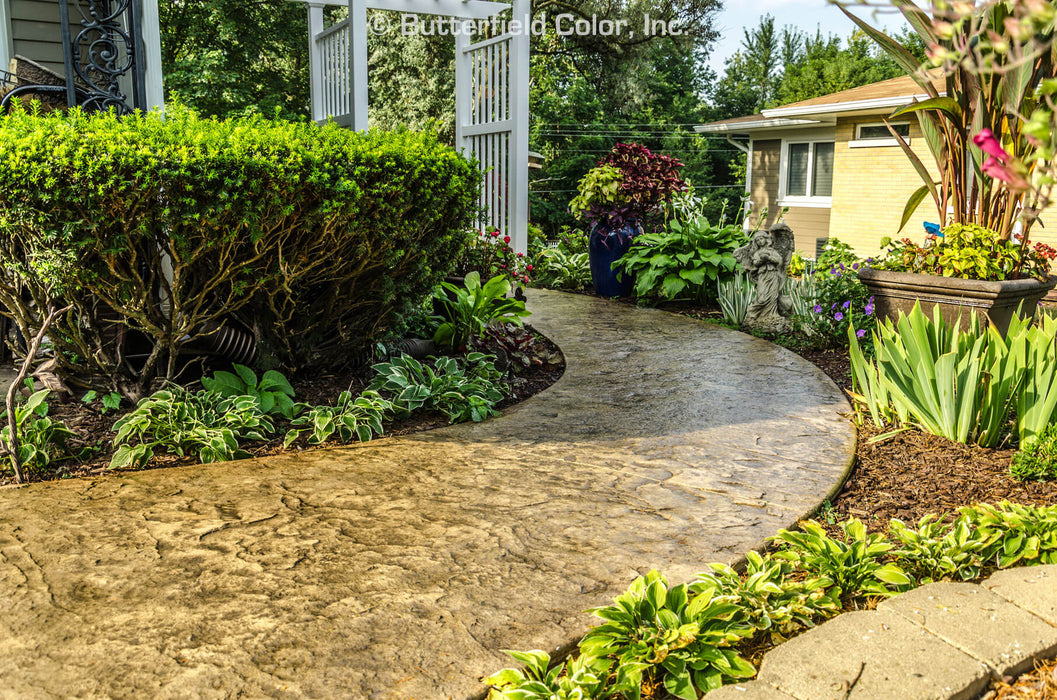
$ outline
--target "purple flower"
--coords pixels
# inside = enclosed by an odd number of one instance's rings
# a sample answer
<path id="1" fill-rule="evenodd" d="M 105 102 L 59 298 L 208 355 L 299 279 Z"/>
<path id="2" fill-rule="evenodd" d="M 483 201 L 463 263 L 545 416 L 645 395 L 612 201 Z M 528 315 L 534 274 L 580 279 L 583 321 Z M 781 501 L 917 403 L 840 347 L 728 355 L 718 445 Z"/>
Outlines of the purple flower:
<path id="1" fill-rule="evenodd" d="M 837 312 L 834 316 L 834 320 L 839 321 L 837 322 L 842 321 L 844 317 L 843 313 L 839 312 Z"/>
<path id="2" fill-rule="evenodd" d="M 857 262 L 852 264 L 852 270 L 857 271 L 861 265 Z"/>
<path id="3" fill-rule="evenodd" d="M 844 271 L 845 269 L 845 267 L 843 263 L 840 263 L 839 266 L 841 271 Z"/>
<path id="4" fill-rule="evenodd" d="M 873 303 L 869 303 L 865 306 L 864 311 L 864 312 L 867 316 L 872 315 L 874 311 L 874 307 Z"/>
<path id="5" fill-rule="evenodd" d="M 822 312 L 822 308 L 821 305 L 817 305 L 813 308 L 814 313 L 818 314 Z"/>
<path id="6" fill-rule="evenodd" d="M 830 270 L 830 274 L 836 274 L 837 270 L 838 269 L 834 266 L 832 266 Z"/>
<path id="7" fill-rule="evenodd" d="M 874 259 L 871 257 L 872 258 L 867 258 L 864 263 L 868 265 L 873 263 Z"/>
<path id="8" fill-rule="evenodd" d="M 856 337 L 861 339 L 866 333 L 865 329 L 861 329 L 856 331 Z"/>
<path id="9" fill-rule="evenodd" d="M 842 308 L 846 310 L 849 309 L 850 305 L 851 305 L 851 301 L 849 300 L 850 301 L 845 301 L 842 306 Z"/>
<path id="10" fill-rule="evenodd" d="M 837 302 L 834 302 L 831 306 L 831 310 L 836 309 L 837 305 Z"/>

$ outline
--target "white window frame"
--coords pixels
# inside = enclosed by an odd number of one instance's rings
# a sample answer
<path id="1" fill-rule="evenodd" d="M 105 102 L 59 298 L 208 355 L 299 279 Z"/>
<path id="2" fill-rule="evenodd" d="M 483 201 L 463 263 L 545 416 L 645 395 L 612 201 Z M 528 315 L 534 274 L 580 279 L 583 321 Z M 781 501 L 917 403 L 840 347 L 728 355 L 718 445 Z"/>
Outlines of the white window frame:
<path id="1" fill-rule="evenodd" d="M 848 142 L 850 148 L 894 147 L 899 145 L 898 140 L 892 137 L 884 138 L 862 138 L 861 131 L 863 127 L 885 127 L 884 122 L 864 122 L 855 125 L 855 139 Z M 912 142 L 909 133 L 910 121 L 902 121 L 898 122 L 893 122 L 892 126 L 908 126 L 908 135 L 905 139 L 908 145 Z"/>
<path id="2" fill-rule="evenodd" d="M 9 0 L 0 0 L 0 69 L 5 71 L 9 70 L 9 65 L 10 61 L 13 56 L 13 40 L 9 4 Z"/>
<path id="3" fill-rule="evenodd" d="M 779 182 L 779 195 L 777 203 L 779 207 L 798 207 L 831 208 L 832 204 L 832 196 L 794 195 L 787 195 L 787 188 L 789 157 L 789 146 L 795 144 L 809 144 L 807 182 L 810 188 L 814 169 L 814 162 L 815 144 L 822 143 L 836 144 L 833 135 L 824 136 L 783 139 L 781 146 Z"/>

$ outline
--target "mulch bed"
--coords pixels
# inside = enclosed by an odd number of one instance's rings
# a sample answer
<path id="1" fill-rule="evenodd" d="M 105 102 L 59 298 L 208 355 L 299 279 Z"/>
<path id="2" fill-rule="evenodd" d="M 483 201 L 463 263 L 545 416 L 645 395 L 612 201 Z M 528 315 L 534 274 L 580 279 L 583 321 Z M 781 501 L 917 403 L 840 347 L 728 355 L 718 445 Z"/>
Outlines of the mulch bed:
<path id="1" fill-rule="evenodd" d="M 33 481 L 96 476 L 111 472 L 109 465 L 112 455 L 113 425 L 128 408 L 103 413 L 99 403 L 85 404 L 73 397 L 61 402 L 53 398 L 49 403 L 49 415 L 67 425 L 79 437 L 68 444 L 76 451 L 86 447 L 94 450 L 91 455 L 80 460 L 70 459 L 53 463 L 47 473 L 30 475 Z M 289 377 L 297 401 L 315 405 L 334 405 L 342 392 L 347 390 L 356 395 L 365 389 L 375 374 L 369 365 L 344 371 L 317 373 Z M 500 410 L 519 403 L 552 385 L 562 376 L 565 368 L 563 364 L 530 368 L 517 374 L 510 380 L 511 392 L 498 406 Z M 308 445 L 303 438 L 287 449 L 282 448 L 283 439 L 290 426 L 288 421 L 280 417 L 275 420 L 275 437 L 268 441 L 243 444 L 243 448 L 254 458 L 298 451 L 340 446 L 340 441 L 333 440 L 321 445 Z M 385 437 L 393 437 L 449 425 L 446 415 L 433 411 L 417 411 L 412 415 L 385 424 Z M 154 469 L 198 464 L 198 458 L 159 454 L 151 462 L 148 468 Z M 5 473 L 0 479 L 0 486 L 14 483 L 13 477 Z M 550 340 L 540 336 L 549 349 L 558 350 Z"/>

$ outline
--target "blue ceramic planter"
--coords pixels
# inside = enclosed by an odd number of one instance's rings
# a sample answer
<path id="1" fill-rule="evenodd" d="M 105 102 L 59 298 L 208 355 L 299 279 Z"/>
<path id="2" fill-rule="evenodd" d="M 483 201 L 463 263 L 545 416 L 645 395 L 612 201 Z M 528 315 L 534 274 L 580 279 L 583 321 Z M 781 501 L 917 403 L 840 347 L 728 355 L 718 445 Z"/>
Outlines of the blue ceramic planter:
<path id="1" fill-rule="evenodd" d="M 612 264 L 623 256 L 629 248 L 633 237 L 641 231 L 638 225 L 633 219 L 618 228 L 611 228 L 596 224 L 592 229 L 589 236 L 589 256 L 591 272 L 596 293 L 603 297 L 630 296 L 634 281 L 631 276 L 612 270 Z"/>

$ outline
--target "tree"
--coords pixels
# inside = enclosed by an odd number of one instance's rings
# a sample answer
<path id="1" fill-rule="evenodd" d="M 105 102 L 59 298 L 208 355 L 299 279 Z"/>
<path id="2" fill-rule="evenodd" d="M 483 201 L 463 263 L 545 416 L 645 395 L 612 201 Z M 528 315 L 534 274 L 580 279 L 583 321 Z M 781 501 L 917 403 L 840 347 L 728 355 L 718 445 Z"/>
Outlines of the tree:
<path id="1" fill-rule="evenodd" d="M 307 18 L 304 5 L 286 0 L 172 0 L 158 4 L 162 33 L 162 62 L 168 99 L 175 97 L 203 114 L 214 116 L 228 116 L 255 113 L 278 114 L 287 118 L 307 117 L 309 97 L 307 36 Z"/>

